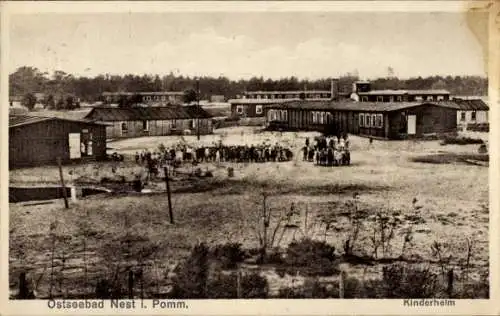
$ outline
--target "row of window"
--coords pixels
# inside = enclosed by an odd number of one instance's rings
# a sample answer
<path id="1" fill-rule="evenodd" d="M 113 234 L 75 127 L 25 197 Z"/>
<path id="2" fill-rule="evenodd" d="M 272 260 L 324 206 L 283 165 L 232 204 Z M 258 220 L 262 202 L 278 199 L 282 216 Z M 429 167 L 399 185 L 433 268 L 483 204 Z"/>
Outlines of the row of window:
<path id="1" fill-rule="evenodd" d="M 269 110 L 268 113 L 268 117 L 270 121 L 286 121 L 288 120 L 287 115 L 287 111 L 285 110 Z"/>
<path id="2" fill-rule="evenodd" d="M 179 98 L 181 97 L 169 97 L 164 95 L 162 96 L 143 96 L 143 101 L 161 101 L 174 100 Z"/>
<path id="3" fill-rule="evenodd" d="M 389 96 L 388 98 L 383 96 L 377 96 L 377 102 L 402 102 L 403 100 L 403 96 Z M 425 96 L 425 101 L 442 101 L 444 100 L 444 96 L 427 96 L 426 98 Z M 415 101 L 419 102 L 424 101 L 424 97 L 420 96 L 415 96 Z M 369 100 L 368 96 L 362 96 L 361 99 L 362 102 L 368 102 Z"/>
<path id="4" fill-rule="evenodd" d="M 256 106 L 255 110 L 256 114 L 262 114 L 263 112 L 263 106 L 261 105 L 256 105 Z M 242 105 L 238 105 L 236 108 L 236 112 L 239 114 L 243 114 L 244 112 L 244 106 Z"/>
<path id="5" fill-rule="evenodd" d="M 477 117 L 476 111 L 471 111 L 471 113 L 470 120 L 472 121 L 476 121 L 476 117 Z M 461 121 L 465 121 L 466 119 L 466 113 L 468 112 L 464 111 L 463 111 L 459 114 L 461 115 L 460 119 Z"/>
<path id="6" fill-rule="evenodd" d="M 274 95 L 274 94 L 269 95 L 267 94 L 261 95 L 257 94 L 259 95 L 248 95 L 247 98 L 252 99 L 287 99 L 300 98 L 300 94 L 278 94 Z M 332 94 L 328 93 L 323 93 L 321 94 L 306 94 L 305 97 L 308 98 L 330 98 Z"/>
<path id="7" fill-rule="evenodd" d="M 123 122 L 121 125 L 121 133 L 123 134 L 127 134 L 128 132 L 128 127 L 127 123 Z M 142 123 L 143 131 L 145 132 L 149 131 L 149 121 L 142 121 Z M 192 129 L 196 128 L 196 120 L 191 120 L 189 125 L 190 125 Z M 171 120 L 171 128 L 175 129 L 176 127 L 176 120 Z"/>
<path id="8" fill-rule="evenodd" d="M 312 122 L 316 124 L 328 124 L 329 121 L 332 116 L 332 114 L 328 112 L 319 112 L 313 111 L 312 114 Z"/>
<path id="9" fill-rule="evenodd" d="M 378 114 L 360 113 L 359 116 L 359 127 L 370 128 L 383 128 L 383 114 Z"/>

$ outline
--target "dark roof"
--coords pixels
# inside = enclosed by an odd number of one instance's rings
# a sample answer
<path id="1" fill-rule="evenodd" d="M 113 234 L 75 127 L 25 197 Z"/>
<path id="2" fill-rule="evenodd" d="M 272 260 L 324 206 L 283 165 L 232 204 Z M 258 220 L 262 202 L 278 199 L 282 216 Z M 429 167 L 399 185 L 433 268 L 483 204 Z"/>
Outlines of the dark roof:
<path id="1" fill-rule="evenodd" d="M 81 120 L 61 118 L 55 117 L 50 117 L 30 115 L 16 115 L 11 114 L 9 117 L 9 128 L 42 122 L 52 120 L 68 121 L 72 122 L 88 124 L 97 125 L 107 125 L 107 124 L 90 121 L 85 119 Z"/>
<path id="2" fill-rule="evenodd" d="M 454 98 L 453 101 L 454 102 L 459 106 L 460 110 L 483 111 L 489 111 L 489 107 L 483 100 L 479 99 L 468 99 Z"/>
<path id="3" fill-rule="evenodd" d="M 297 98 L 291 99 L 251 99 L 243 98 L 241 99 L 231 99 L 227 101 L 231 104 L 254 104 L 258 105 L 269 104 L 281 104 L 283 103 L 296 101 L 301 100 Z"/>
<path id="4" fill-rule="evenodd" d="M 289 90 L 285 91 L 248 91 L 244 93 L 249 95 L 264 94 L 294 94 L 307 93 L 305 94 L 312 93 L 331 93 L 331 91 L 329 90 Z"/>
<path id="5" fill-rule="evenodd" d="M 457 110 L 461 108 L 453 101 L 425 102 L 365 102 L 343 101 L 296 101 L 294 102 L 284 103 L 277 105 L 272 105 L 268 107 L 272 108 L 293 109 L 327 110 L 352 111 L 388 112 L 406 109 L 423 105 L 432 105 L 455 109 Z"/>
<path id="6" fill-rule="evenodd" d="M 185 119 L 202 118 L 210 118 L 212 117 L 208 112 L 197 106 L 168 106 L 164 107 L 139 107 L 127 108 L 105 107 L 96 107 L 84 118 L 100 121 L 133 121 L 156 120 Z"/>

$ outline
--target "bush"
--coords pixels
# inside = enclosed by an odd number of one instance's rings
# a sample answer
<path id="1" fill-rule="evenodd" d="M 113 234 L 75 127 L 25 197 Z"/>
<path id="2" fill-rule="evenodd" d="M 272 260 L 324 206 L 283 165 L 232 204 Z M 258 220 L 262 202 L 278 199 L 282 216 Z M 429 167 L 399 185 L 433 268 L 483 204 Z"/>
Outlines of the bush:
<path id="1" fill-rule="evenodd" d="M 478 144 L 483 144 L 484 142 L 483 140 L 479 139 L 472 138 L 466 137 L 455 137 L 447 136 L 441 141 L 441 145 L 455 144 L 459 145 Z"/>
<path id="2" fill-rule="evenodd" d="M 226 299 L 237 298 L 238 294 L 237 283 L 237 273 L 225 274 L 218 273 L 213 279 L 211 279 L 208 284 L 209 292 L 209 298 L 216 299 Z M 246 275 L 242 275 L 240 282 L 241 298 L 249 299 L 252 298 L 267 298 L 269 290 L 267 279 L 261 276 L 257 273 L 251 273 Z"/>
<path id="3" fill-rule="evenodd" d="M 439 292 L 438 276 L 426 268 L 415 268 L 403 265 L 395 264 L 394 265 L 383 267 L 383 276 L 382 283 L 384 295 L 384 298 L 410 298 L 414 299 L 421 298 L 435 298 Z"/>
<path id="4" fill-rule="evenodd" d="M 245 257 L 245 253 L 241 248 L 241 244 L 237 243 L 226 243 L 228 244 L 218 245 L 212 249 L 211 254 L 212 258 L 221 263 L 221 269 L 232 269 L 236 268 L 238 263 L 243 261 Z"/>
<path id="5" fill-rule="evenodd" d="M 292 242 L 288 247 L 285 262 L 288 267 L 292 270 L 297 270 L 302 272 L 306 275 L 313 276 L 326 276 L 335 274 L 337 270 L 334 264 L 335 256 L 334 254 L 335 248 L 324 242 L 312 240 L 307 238 L 297 242 Z M 289 274 L 294 274 L 293 271 Z"/>
<path id="6" fill-rule="evenodd" d="M 207 298 L 206 288 L 208 277 L 209 264 L 208 260 L 209 256 L 209 248 L 202 243 L 193 248 L 192 252 L 185 262 L 176 269 L 176 275 L 173 279 L 173 284 L 172 297 L 175 298 L 194 299 Z"/>

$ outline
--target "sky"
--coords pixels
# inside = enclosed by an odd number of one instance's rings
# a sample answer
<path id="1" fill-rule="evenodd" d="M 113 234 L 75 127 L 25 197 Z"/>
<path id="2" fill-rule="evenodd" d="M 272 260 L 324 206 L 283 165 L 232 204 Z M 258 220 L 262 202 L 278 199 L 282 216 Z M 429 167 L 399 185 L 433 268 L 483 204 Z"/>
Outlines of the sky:
<path id="1" fill-rule="evenodd" d="M 21 66 L 33 66 L 50 73 L 57 69 L 78 76 L 94 76 L 100 74 L 180 74 L 190 76 L 224 76 L 234 79 L 261 76 L 274 79 L 292 76 L 310 79 L 338 76 L 356 72 L 364 79 L 388 76 L 388 66 L 394 69 L 394 75 L 403 78 L 434 75 L 485 75 L 482 47 L 467 26 L 465 16 L 459 13 L 395 12 L 222 12 L 218 13 L 196 12 L 154 13 L 40 14 L 10 16 L 10 72 Z"/>

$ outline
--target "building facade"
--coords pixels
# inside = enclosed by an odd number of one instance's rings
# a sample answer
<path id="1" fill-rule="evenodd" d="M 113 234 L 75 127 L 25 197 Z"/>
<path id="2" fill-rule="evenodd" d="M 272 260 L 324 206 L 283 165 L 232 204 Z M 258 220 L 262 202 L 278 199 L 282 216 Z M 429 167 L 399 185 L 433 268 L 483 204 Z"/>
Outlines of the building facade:
<path id="1" fill-rule="evenodd" d="M 209 113 L 200 107 L 194 106 L 170 106 L 166 107 L 143 107 L 123 108 L 101 107 L 93 109 L 85 118 L 93 121 L 104 122 L 110 125 L 105 129 L 108 139 L 137 137 L 148 136 L 160 136 L 184 134 L 188 133 L 195 134 L 200 133 L 201 135 L 213 133 L 212 117 Z"/>
<path id="2" fill-rule="evenodd" d="M 468 126 L 472 125 L 476 125 L 489 124 L 489 107 L 483 99 L 477 97 L 465 98 L 464 97 L 456 98 L 456 97 L 452 100 L 457 103 L 460 108 L 457 112 L 457 123 L 460 129 L 465 130 Z"/>
<path id="3" fill-rule="evenodd" d="M 458 106 L 452 102 L 397 102 L 380 104 L 376 103 L 344 101 L 317 102 L 300 101 L 270 106 L 266 109 L 266 124 L 269 129 L 276 130 L 302 130 L 326 132 L 339 135 L 343 133 L 347 133 L 384 139 L 396 139 L 417 138 L 432 134 L 443 134 L 456 132 L 457 126 L 455 117 Z"/>
<path id="4" fill-rule="evenodd" d="M 182 104 L 184 100 L 184 92 L 174 91 L 161 91 L 159 92 L 103 92 L 104 102 L 109 104 L 112 103 L 118 103 L 121 98 L 126 97 L 131 97 L 136 96 L 140 102 L 146 104 L 159 103 Z"/>
<path id="5" fill-rule="evenodd" d="M 24 115 L 9 115 L 9 166 L 13 168 L 28 166 L 35 166 L 47 164 L 56 164 L 58 156 L 63 163 L 102 160 L 106 158 L 106 128 L 105 124 L 98 123 L 85 120 L 74 120 L 52 117 L 47 117 Z"/>
<path id="6" fill-rule="evenodd" d="M 358 102 L 422 102 L 426 101 L 430 102 L 441 101 L 450 101 L 450 92 L 446 90 L 372 90 L 370 82 L 355 82 L 353 85 L 353 90 L 350 98 Z"/>

